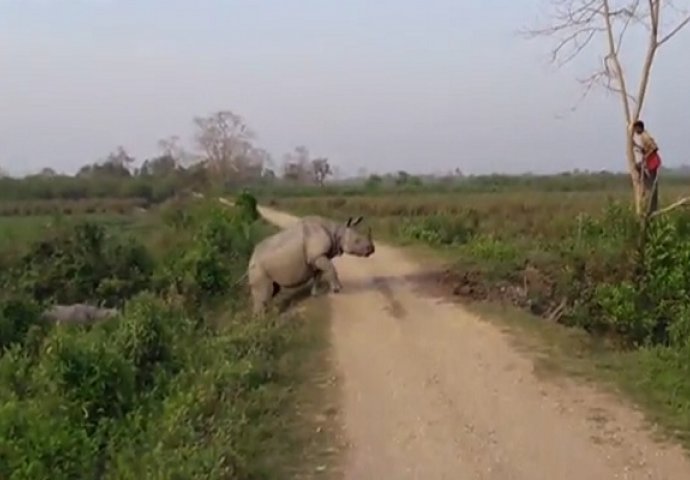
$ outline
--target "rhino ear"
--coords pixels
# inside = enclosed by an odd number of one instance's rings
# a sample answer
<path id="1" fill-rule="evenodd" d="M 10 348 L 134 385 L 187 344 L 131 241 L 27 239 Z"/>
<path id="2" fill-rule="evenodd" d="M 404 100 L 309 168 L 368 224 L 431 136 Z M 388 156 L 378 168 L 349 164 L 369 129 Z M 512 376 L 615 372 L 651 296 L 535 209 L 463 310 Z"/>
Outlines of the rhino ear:
<path id="1" fill-rule="evenodd" d="M 363 217 L 361 216 L 360 216 L 353 220 L 352 217 L 349 218 L 347 224 L 348 227 L 354 227 L 356 226 L 363 221 Z"/>

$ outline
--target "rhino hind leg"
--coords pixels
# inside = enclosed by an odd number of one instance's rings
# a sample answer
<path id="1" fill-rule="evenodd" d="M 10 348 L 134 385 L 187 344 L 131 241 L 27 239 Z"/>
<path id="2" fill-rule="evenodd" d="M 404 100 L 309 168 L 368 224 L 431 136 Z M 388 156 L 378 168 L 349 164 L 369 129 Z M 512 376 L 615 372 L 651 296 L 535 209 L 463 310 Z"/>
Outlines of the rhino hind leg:
<path id="1" fill-rule="evenodd" d="M 270 280 L 266 279 L 265 281 L 255 283 L 251 285 L 251 289 L 253 304 L 253 313 L 256 315 L 262 315 L 266 310 L 267 305 L 273 296 L 274 286 Z"/>
<path id="2" fill-rule="evenodd" d="M 251 291 L 253 306 L 253 311 L 255 315 L 262 315 L 266 310 L 267 305 L 272 298 L 277 294 L 280 288 L 276 283 L 272 281 L 261 268 L 256 265 L 251 265 L 248 272 L 248 278 Z"/>
<path id="3" fill-rule="evenodd" d="M 318 271 L 318 276 L 323 276 L 329 285 L 332 293 L 338 293 L 343 288 L 339 280 L 337 273 L 333 264 L 326 256 L 320 256 L 314 262 L 314 266 Z"/>

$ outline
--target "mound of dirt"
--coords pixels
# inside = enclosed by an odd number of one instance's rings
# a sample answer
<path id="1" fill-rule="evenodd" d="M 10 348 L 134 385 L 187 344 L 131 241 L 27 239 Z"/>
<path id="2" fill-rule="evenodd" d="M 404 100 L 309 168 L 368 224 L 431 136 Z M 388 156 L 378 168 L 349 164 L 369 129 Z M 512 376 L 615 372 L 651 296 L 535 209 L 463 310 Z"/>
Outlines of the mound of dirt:
<path id="1" fill-rule="evenodd" d="M 414 279 L 421 290 L 438 296 L 449 297 L 457 297 L 464 301 L 476 302 L 481 301 L 498 302 L 512 305 L 519 308 L 527 310 L 533 314 L 550 318 L 556 309 L 561 314 L 563 300 L 555 297 L 555 283 L 547 275 L 533 267 L 528 266 L 517 276 L 522 278 L 522 282 L 510 282 L 506 280 L 493 280 L 488 278 L 484 272 L 472 269 L 462 270 L 454 268 L 447 268 L 442 271 L 430 272 L 418 276 Z"/>

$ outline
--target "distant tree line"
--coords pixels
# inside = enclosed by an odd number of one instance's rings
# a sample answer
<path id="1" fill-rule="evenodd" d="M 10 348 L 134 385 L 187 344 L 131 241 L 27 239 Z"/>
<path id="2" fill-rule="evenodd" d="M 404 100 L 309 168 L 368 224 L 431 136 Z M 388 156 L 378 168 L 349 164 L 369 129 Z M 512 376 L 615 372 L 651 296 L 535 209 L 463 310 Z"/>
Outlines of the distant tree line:
<path id="1" fill-rule="evenodd" d="M 269 153 L 257 144 L 255 134 L 242 117 L 228 110 L 193 119 L 195 128 L 191 149 L 185 148 L 177 135 L 158 141 L 159 155 L 139 162 L 122 146 L 118 146 L 102 160 L 82 166 L 75 175 L 60 174 L 51 168 L 44 168 L 38 173 L 19 178 L 8 177 L 0 168 L 0 201 L 111 199 L 136 199 L 145 203 L 156 203 L 184 192 L 213 189 L 228 192 L 250 187 L 259 193 L 267 191 L 288 194 L 322 193 L 326 190 L 340 193 L 381 192 L 393 190 L 416 191 L 490 191 L 510 189 L 552 191 L 590 191 L 630 188 L 630 177 L 623 173 L 576 171 L 552 175 L 522 174 L 465 175 L 458 167 L 443 175 L 415 175 L 405 171 L 381 174 L 368 174 L 361 168 L 358 176 L 326 185 L 335 172 L 327 157 L 313 157 L 306 146 L 300 145 L 282 156 L 282 162 L 278 167 Z M 690 167 L 683 166 L 676 169 L 664 169 L 664 185 L 687 184 Z"/>
<path id="2" fill-rule="evenodd" d="M 246 186 L 272 185 L 278 182 L 303 186 L 322 186 L 334 172 L 326 157 L 313 157 L 305 146 L 299 146 L 284 156 L 278 175 L 271 155 L 256 144 L 256 137 L 242 117 L 230 111 L 220 111 L 207 116 L 194 118 L 195 132 L 191 151 L 182 145 L 177 135 L 158 141 L 159 154 L 140 163 L 123 146 L 119 146 L 100 161 L 85 165 L 74 175 L 60 174 L 51 168 L 44 168 L 39 173 L 17 178 L 10 177 L 0 169 L 0 200 L 78 200 L 90 198 L 138 198 L 150 202 L 157 202 L 186 191 L 214 188 L 226 191 Z"/>

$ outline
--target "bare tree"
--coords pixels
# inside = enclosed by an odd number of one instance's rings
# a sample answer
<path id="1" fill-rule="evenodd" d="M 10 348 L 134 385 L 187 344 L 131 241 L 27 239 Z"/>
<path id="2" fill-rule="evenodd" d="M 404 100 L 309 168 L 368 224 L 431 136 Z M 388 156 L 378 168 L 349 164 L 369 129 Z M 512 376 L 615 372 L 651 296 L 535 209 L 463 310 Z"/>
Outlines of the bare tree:
<path id="1" fill-rule="evenodd" d="M 128 154 L 124 147 L 118 146 L 116 150 L 108 154 L 105 160 L 99 163 L 88 164 L 81 167 L 77 174 L 78 177 L 102 177 L 123 178 L 131 176 L 130 166 L 134 163 L 135 158 Z"/>
<path id="2" fill-rule="evenodd" d="M 283 165 L 282 170 L 282 175 L 284 180 L 291 182 L 298 183 L 303 183 L 305 176 L 305 170 L 302 165 L 293 162 L 289 162 L 285 161 Z"/>
<path id="3" fill-rule="evenodd" d="M 332 173 L 331 175 L 334 180 L 341 180 L 343 176 L 343 173 L 341 168 L 337 165 L 332 165 L 334 166 L 331 166 Z"/>
<path id="4" fill-rule="evenodd" d="M 209 169 L 223 181 L 238 175 L 247 156 L 252 147 L 253 133 L 240 116 L 230 111 L 219 111 L 207 117 L 198 117 L 194 121 L 198 129 L 196 136 L 196 142 Z"/>
<path id="5" fill-rule="evenodd" d="M 129 170 L 130 166 L 135 162 L 135 158 L 130 155 L 123 146 L 118 146 L 115 151 L 110 153 L 107 157 L 105 163 L 112 166 Z"/>
<path id="6" fill-rule="evenodd" d="M 139 170 L 138 174 L 144 176 L 165 177 L 173 174 L 177 171 L 177 163 L 175 158 L 168 154 L 164 154 L 155 158 L 145 160 Z"/>
<path id="7" fill-rule="evenodd" d="M 299 146 L 295 148 L 293 152 L 285 154 L 283 158 L 283 178 L 293 182 L 306 184 L 312 182 L 314 178 L 312 174 L 312 168 L 310 160 L 310 154 L 308 150 L 305 146 Z"/>
<path id="8" fill-rule="evenodd" d="M 311 161 L 312 171 L 312 175 L 314 179 L 319 186 L 323 186 L 325 181 L 327 177 L 333 174 L 330 164 L 327 158 L 316 158 Z"/>
<path id="9" fill-rule="evenodd" d="M 584 88 L 583 98 L 595 87 L 600 86 L 617 95 L 620 100 L 626 127 L 626 153 L 636 211 L 640 216 L 647 217 L 649 213 L 647 205 L 649 191 L 645 189 L 641 171 L 636 168 L 636 161 L 632 125 L 641 115 L 649 85 L 653 63 L 660 49 L 676 36 L 690 21 L 688 10 L 679 8 L 670 0 L 548 0 L 551 11 L 550 15 L 551 21 L 549 26 L 523 31 L 529 38 L 549 36 L 556 41 L 551 54 L 551 61 L 558 66 L 564 65 L 588 51 L 600 42 L 603 55 L 600 55 L 600 66 L 594 69 L 587 77 L 580 80 Z M 636 30 L 646 36 L 646 47 L 644 52 L 639 52 L 642 65 L 636 88 L 632 87 L 632 82 L 623 65 L 622 51 L 625 38 Z M 682 199 L 671 207 L 688 203 L 689 199 Z M 670 209 L 668 207 L 654 213 L 659 214 Z"/>
<path id="10" fill-rule="evenodd" d="M 255 147 L 250 150 L 249 155 L 253 162 L 254 163 L 266 168 L 274 166 L 274 162 L 272 157 L 270 153 L 264 149 Z"/>
<path id="11" fill-rule="evenodd" d="M 267 151 L 261 148 L 254 147 L 250 147 L 244 155 L 238 156 L 235 162 L 237 169 L 237 177 L 239 182 L 255 182 L 261 179 L 265 168 L 273 163 L 271 156 Z"/>
<path id="12" fill-rule="evenodd" d="M 161 153 L 161 157 L 166 157 L 174 160 L 175 164 L 175 167 L 186 167 L 193 163 L 195 159 L 193 155 L 189 152 L 181 145 L 181 141 L 179 135 L 171 135 L 171 136 L 161 139 L 156 143 Z"/>

